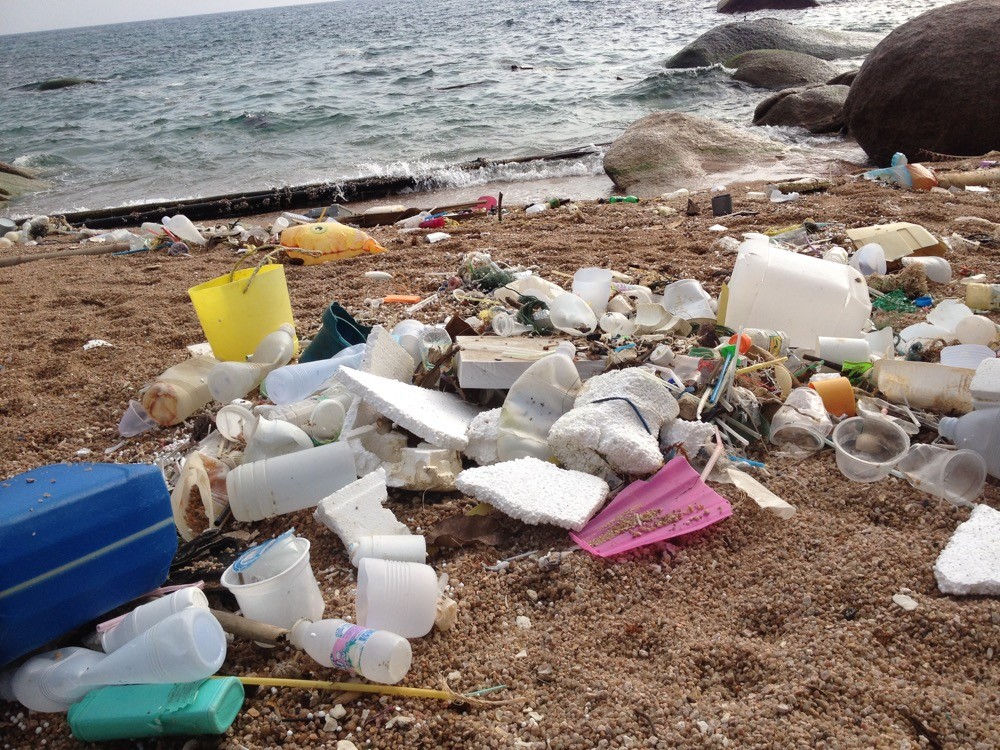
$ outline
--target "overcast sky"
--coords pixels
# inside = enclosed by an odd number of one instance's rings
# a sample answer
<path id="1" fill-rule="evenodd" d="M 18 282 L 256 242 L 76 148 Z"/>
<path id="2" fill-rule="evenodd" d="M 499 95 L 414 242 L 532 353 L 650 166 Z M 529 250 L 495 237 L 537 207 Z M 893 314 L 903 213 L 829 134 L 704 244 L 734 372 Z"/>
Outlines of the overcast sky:
<path id="1" fill-rule="evenodd" d="M 257 8 L 304 4 L 317 0 L 0 0 L 0 35 L 52 29 L 106 24 L 141 20 L 233 11 Z"/>

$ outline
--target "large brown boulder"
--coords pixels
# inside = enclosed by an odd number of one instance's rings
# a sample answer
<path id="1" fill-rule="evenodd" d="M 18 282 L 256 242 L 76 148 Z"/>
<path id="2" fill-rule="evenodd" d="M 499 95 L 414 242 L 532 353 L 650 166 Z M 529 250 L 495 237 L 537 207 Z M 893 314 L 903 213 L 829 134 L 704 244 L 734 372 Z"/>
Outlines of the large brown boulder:
<path id="1" fill-rule="evenodd" d="M 754 126 L 785 126 L 802 127 L 815 134 L 841 131 L 844 125 L 843 108 L 850 88 L 842 85 L 821 85 L 804 88 L 793 88 L 779 92 L 764 100 L 755 110 L 753 122 Z"/>
<path id="2" fill-rule="evenodd" d="M 838 74 L 837 68 L 825 61 L 810 55 L 784 50 L 755 50 L 737 56 L 726 63 L 726 67 L 735 68 L 734 79 L 751 85 L 765 88 L 782 89 L 824 83 Z"/>
<path id="3" fill-rule="evenodd" d="M 743 13 L 773 9 L 801 9 L 820 6 L 818 0 L 719 0 L 717 7 L 717 13 Z"/>
<path id="4" fill-rule="evenodd" d="M 916 162 L 924 151 L 958 155 L 979 155 L 1000 147 L 1000 37 L 1000 0 L 965 0 L 926 12 L 893 31 L 866 59 L 851 87 L 844 108 L 848 128 L 874 163 L 887 166 L 894 152 L 901 151 Z"/>
<path id="5" fill-rule="evenodd" d="M 752 50 L 773 49 L 796 51 L 826 60 L 857 57 L 868 53 L 880 41 L 881 35 L 865 32 L 848 32 L 804 27 L 771 18 L 761 18 L 720 25 L 703 34 L 668 60 L 666 64 L 667 68 L 681 68 L 702 67 L 724 62 L 735 56 Z"/>
<path id="6" fill-rule="evenodd" d="M 647 116 L 631 124 L 607 151 L 604 160 L 605 171 L 620 190 L 642 197 L 652 197 L 713 173 L 732 170 L 745 165 L 769 160 L 780 152 L 781 147 L 773 141 L 703 117 L 672 111 L 661 111 Z"/>

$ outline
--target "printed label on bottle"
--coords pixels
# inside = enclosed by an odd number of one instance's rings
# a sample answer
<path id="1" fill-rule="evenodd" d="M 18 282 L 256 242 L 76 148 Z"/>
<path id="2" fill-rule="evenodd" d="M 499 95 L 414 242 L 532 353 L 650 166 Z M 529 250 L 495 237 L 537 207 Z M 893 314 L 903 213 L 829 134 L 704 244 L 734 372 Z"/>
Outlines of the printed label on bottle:
<path id="1" fill-rule="evenodd" d="M 336 629 L 336 639 L 331 650 L 330 657 L 332 665 L 336 668 L 358 672 L 360 668 L 361 656 L 365 644 L 375 631 L 356 625 L 344 624 Z"/>

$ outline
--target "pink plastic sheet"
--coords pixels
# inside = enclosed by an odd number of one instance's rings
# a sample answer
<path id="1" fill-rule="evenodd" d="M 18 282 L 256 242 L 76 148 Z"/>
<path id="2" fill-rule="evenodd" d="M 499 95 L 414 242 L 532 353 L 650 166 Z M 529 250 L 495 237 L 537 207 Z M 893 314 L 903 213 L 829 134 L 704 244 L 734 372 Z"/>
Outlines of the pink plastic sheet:
<path id="1" fill-rule="evenodd" d="M 677 456 L 648 480 L 638 480 L 627 487 L 600 513 L 596 516 L 579 532 L 570 532 L 571 538 L 584 549 L 600 557 L 607 557 L 639 547 L 697 531 L 730 516 L 733 511 L 728 501 L 705 484 L 683 456 Z"/>

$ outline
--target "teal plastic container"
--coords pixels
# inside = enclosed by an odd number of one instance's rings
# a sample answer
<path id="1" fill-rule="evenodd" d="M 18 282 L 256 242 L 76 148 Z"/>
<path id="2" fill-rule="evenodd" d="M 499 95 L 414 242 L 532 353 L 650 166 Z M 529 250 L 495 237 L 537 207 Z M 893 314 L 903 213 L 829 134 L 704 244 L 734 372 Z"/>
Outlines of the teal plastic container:
<path id="1" fill-rule="evenodd" d="M 93 742 L 178 735 L 223 734 L 236 718 L 244 700 L 244 687 L 234 676 L 191 683 L 136 685 L 104 687 L 90 692 L 79 702 L 69 708 L 67 719 L 73 736 L 79 740 Z"/>
<path id="2" fill-rule="evenodd" d="M 166 578 L 178 544 L 167 487 L 158 467 L 141 464 L 99 464 L 77 463 L 41 467 L 0 482 L 0 667 L 11 661 L 161 585 Z"/>

